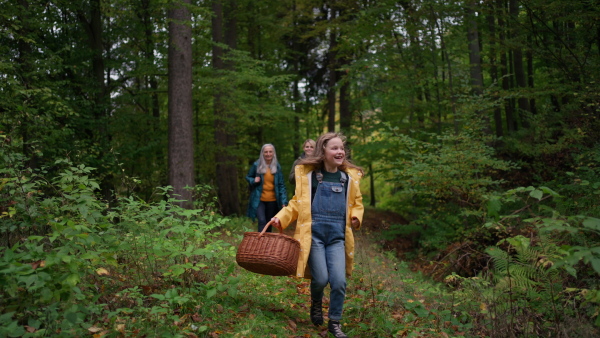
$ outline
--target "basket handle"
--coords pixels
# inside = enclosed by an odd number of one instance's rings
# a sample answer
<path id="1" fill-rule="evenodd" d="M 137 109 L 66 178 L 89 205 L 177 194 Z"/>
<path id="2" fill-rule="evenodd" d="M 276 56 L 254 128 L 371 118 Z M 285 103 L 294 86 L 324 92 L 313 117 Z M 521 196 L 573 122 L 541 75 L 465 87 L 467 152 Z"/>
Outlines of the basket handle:
<path id="1" fill-rule="evenodd" d="M 264 227 L 262 231 L 258 237 L 260 238 L 266 231 L 271 224 L 272 224 L 273 220 L 272 220 L 268 222 Z M 278 228 L 280 234 L 282 234 L 283 233 L 282 229 Z"/>

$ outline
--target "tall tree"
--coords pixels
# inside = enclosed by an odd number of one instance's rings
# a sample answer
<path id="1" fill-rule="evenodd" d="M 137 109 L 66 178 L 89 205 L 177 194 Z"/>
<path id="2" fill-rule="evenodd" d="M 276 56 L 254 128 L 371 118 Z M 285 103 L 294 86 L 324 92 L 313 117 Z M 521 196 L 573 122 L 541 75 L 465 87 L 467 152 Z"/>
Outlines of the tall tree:
<path id="1" fill-rule="evenodd" d="M 218 85 L 214 91 L 213 98 L 215 141 L 217 149 L 216 154 L 216 179 L 221 210 L 224 215 L 241 214 L 239 195 L 237 162 L 237 158 L 232 151 L 236 144 L 236 137 L 234 131 L 234 124 L 235 116 L 231 107 L 226 104 L 228 91 Z M 237 41 L 236 0 L 213 0 L 212 6 L 214 14 L 212 21 L 213 54 L 212 59 L 213 67 L 217 75 L 228 70 L 233 70 L 234 66 L 232 62 L 223 60 L 227 53 L 223 47 L 224 43 L 227 47 L 227 51 L 235 50 Z"/>
<path id="2" fill-rule="evenodd" d="M 335 123 L 337 100 L 337 87 L 336 89 L 337 80 L 336 76 L 337 74 L 336 70 L 337 66 L 337 49 L 338 31 L 336 27 L 332 25 L 329 31 L 329 49 L 327 53 L 328 67 L 327 111 L 328 132 L 335 132 Z M 331 1 L 329 7 L 329 20 L 332 21 L 336 19 L 337 15 L 337 10 L 333 5 L 334 1 Z"/>
<path id="3" fill-rule="evenodd" d="M 498 19 L 499 41 L 501 47 L 506 47 L 509 33 L 506 22 L 504 18 L 507 12 L 507 0 L 496 0 L 498 14 L 497 19 Z M 511 84 L 509 74 L 509 70 L 510 68 L 506 48 L 500 48 L 500 69 L 502 81 L 502 89 L 507 93 L 511 88 Z M 504 104 L 505 116 L 507 131 L 509 134 L 518 130 L 518 127 L 516 119 L 514 115 L 514 105 L 512 100 L 509 96 L 504 99 Z"/>
<path id="4" fill-rule="evenodd" d="M 170 20 L 169 26 L 168 77 L 169 136 L 168 155 L 168 181 L 173 188 L 173 192 L 178 199 L 185 200 L 180 204 L 184 207 L 189 208 L 193 206 L 193 192 L 185 187 L 194 187 L 194 151 L 193 128 L 192 83 L 192 43 L 191 16 L 188 8 L 191 0 L 181 0 L 173 5 L 168 14 Z"/>
<path id="5" fill-rule="evenodd" d="M 352 50 L 357 47 L 349 44 L 344 44 L 345 50 L 339 52 L 338 59 L 339 66 L 337 71 L 336 78 L 341 85 L 339 91 L 339 110 L 340 130 L 349 137 L 351 134 L 352 117 L 351 98 L 351 85 L 349 77 L 343 68 L 350 66 L 352 62 Z M 340 8 L 339 12 L 340 20 L 340 26 L 344 28 L 340 33 L 340 40 L 345 42 L 348 33 L 347 31 L 354 21 L 354 1 L 345 1 Z M 349 139 L 348 146 L 350 146 L 351 142 Z"/>
<path id="6" fill-rule="evenodd" d="M 511 24 L 513 43 L 512 53 L 514 66 L 514 75 L 517 86 L 523 90 L 527 89 L 527 83 L 523 59 L 523 55 L 521 43 L 522 38 L 520 29 L 519 14 L 520 9 L 518 0 L 509 0 L 509 12 L 511 20 Z M 521 93 L 518 98 L 518 104 L 521 123 L 523 127 L 528 127 L 529 123 L 526 114 L 530 111 L 528 99 Z"/>
<path id="7" fill-rule="evenodd" d="M 496 32 L 496 17 L 498 13 L 494 0 L 488 0 L 488 8 L 492 9 L 488 12 L 486 16 L 490 38 L 490 44 L 489 59 L 490 67 L 489 71 L 491 80 L 494 85 L 499 85 L 497 55 L 497 48 L 498 40 Z M 504 132 L 502 122 L 502 111 L 499 105 L 494 108 L 494 117 L 495 133 L 497 137 L 503 136 Z M 495 100 L 499 99 L 499 95 L 495 94 L 492 96 Z"/>
<path id="8" fill-rule="evenodd" d="M 476 13 L 477 11 L 478 1 L 469 1 L 466 5 L 466 11 L 467 13 L 466 17 L 468 41 L 469 41 L 469 53 L 470 75 L 471 83 L 474 93 L 480 96 L 483 92 L 483 75 L 481 65 L 481 59 L 480 46 L 479 33 Z"/>

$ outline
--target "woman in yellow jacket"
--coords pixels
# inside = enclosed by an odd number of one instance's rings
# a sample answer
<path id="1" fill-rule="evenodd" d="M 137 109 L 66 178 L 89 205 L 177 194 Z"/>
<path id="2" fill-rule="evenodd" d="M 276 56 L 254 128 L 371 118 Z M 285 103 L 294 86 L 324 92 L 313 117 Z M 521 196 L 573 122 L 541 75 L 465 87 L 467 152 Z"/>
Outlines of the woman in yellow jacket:
<path id="1" fill-rule="evenodd" d="M 297 220 L 294 237 L 299 241 L 301 246 L 296 276 L 311 279 L 311 301 L 310 316 L 312 323 L 318 326 L 323 324 L 322 301 L 325 287 L 328 283 L 331 287 L 328 330 L 337 338 L 347 337 L 340 328 L 346 288 L 346 276 L 352 273 L 354 253 L 354 239 L 352 231 L 360 228 L 364 211 L 359 184 L 363 174 L 362 169 L 346 160 L 344 137 L 338 133 L 326 133 L 317 140 L 315 150 L 312 157 L 308 157 L 300 161 L 295 170 L 296 187 L 293 199 L 269 223 L 280 229 L 287 227 L 292 221 Z"/>

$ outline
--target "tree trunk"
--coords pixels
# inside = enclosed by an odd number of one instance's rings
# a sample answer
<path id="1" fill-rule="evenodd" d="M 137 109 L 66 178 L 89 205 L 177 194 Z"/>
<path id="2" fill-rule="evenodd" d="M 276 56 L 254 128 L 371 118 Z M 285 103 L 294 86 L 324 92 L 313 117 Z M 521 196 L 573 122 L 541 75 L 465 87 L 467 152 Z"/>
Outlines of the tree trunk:
<path id="1" fill-rule="evenodd" d="M 533 52 L 531 46 L 531 42 L 530 43 L 530 49 L 529 47 L 526 53 L 527 63 L 528 88 L 532 89 L 534 88 L 534 81 Z M 531 114 L 535 115 L 537 112 L 535 100 L 533 97 L 529 99 L 529 109 L 530 107 Z M 528 37 L 530 42 L 532 37 Z"/>
<path id="2" fill-rule="evenodd" d="M 523 53 L 520 44 L 521 37 L 519 28 L 519 7 L 518 0 L 509 0 L 509 9 L 511 21 L 513 44 L 517 46 L 512 48 L 512 52 L 516 83 L 519 88 L 525 89 L 527 88 L 526 77 L 523 62 Z M 527 115 L 530 112 L 528 99 L 521 94 L 518 98 L 519 113 L 522 126 L 526 128 L 529 126 Z"/>
<path id="3" fill-rule="evenodd" d="M 499 13 L 497 17 L 499 30 L 499 39 L 502 49 L 500 53 L 500 69 L 502 80 L 502 88 L 506 93 L 511 88 L 509 75 L 509 64 L 506 51 L 505 51 L 507 27 L 503 18 L 506 11 L 506 0 L 497 0 L 496 2 Z M 518 129 L 514 116 L 514 109 L 511 100 L 508 98 L 504 100 L 504 104 L 507 130 L 508 135 Z"/>
<path id="4" fill-rule="evenodd" d="M 498 80 L 497 52 L 497 40 L 495 19 L 498 14 L 497 8 L 494 3 L 489 3 L 492 7 L 492 13 L 488 14 L 487 17 L 489 33 L 491 38 L 490 41 L 490 77 L 493 83 L 497 86 L 499 86 Z M 503 136 L 502 113 L 501 109 L 499 106 L 494 109 L 494 121 L 496 136 L 499 137 Z M 493 95 L 494 99 L 498 100 L 498 95 Z"/>
<path id="5" fill-rule="evenodd" d="M 109 150 L 110 138 L 108 133 L 107 120 L 107 109 L 109 101 L 107 82 L 105 80 L 105 73 L 103 35 L 102 17 L 101 4 L 101 0 L 90 0 L 90 19 L 88 20 L 84 11 L 80 8 L 77 12 L 77 16 L 85 31 L 88 39 L 89 46 L 92 52 L 91 69 L 95 84 L 95 93 L 92 94 L 94 103 L 92 114 L 95 123 L 86 131 L 93 142 L 98 143 L 103 150 Z M 101 193 L 105 200 L 112 202 L 112 193 L 114 187 L 111 181 L 113 175 L 108 175 L 103 177 L 100 183 L 100 187 Z M 102 163 L 104 154 L 105 153 L 101 152 L 98 156 L 98 160 Z"/>
<path id="6" fill-rule="evenodd" d="M 336 50 L 337 46 L 337 34 L 336 30 L 333 26 L 330 31 L 330 42 L 328 54 L 328 72 L 329 76 L 328 83 L 327 102 L 328 112 L 328 132 L 335 132 L 336 103 L 336 85 L 337 81 L 336 76 L 337 60 L 336 62 L 337 54 Z M 330 21 L 336 18 L 336 10 L 330 7 Z"/>
<path id="7" fill-rule="evenodd" d="M 193 207 L 192 191 L 184 188 L 194 186 L 194 154 L 193 131 L 192 82 L 192 44 L 191 15 L 188 8 L 191 0 L 182 0 L 168 13 L 169 21 L 168 78 L 168 107 L 169 111 L 168 122 L 169 131 L 168 142 L 168 182 L 173 188 L 173 193 L 176 199 L 184 201 L 179 203 L 182 207 L 189 208 Z"/>
<path id="8" fill-rule="evenodd" d="M 472 1 L 466 6 L 467 16 L 467 33 L 469 44 L 470 75 L 473 92 L 477 95 L 483 95 L 483 74 L 481 64 L 481 60 L 480 43 L 477 20 L 476 13 L 478 10 L 478 1 Z M 491 134 L 490 120 L 485 111 L 480 111 L 481 116 L 484 124 L 483 131 L 486 134 Z"/>
<path id="9" fill-rule="evenodd" d="M 475 14 L 477 4 L 475 1 L 471 1 L 467 6 L 467 32 L 469 44 L 470 75 L 473 92 L 480 96 L 483 92 L 483 81 L 482 70 L 480 60 L 481 60 L 479 42 L 479 38 L 478 27 Z"/>
<path id="10" fill-rule="evenodd" d="M 231 154 L 232 149 L 236 146 L 236 139 L 234 129 L 235 116 L 232 109 L 227 107 L 227 91 L 219 87 L 214 91 L 214 119 L 216 151 L 216 180 L 221 211 L 225 215 L 241 214 L 239 195 L 237 163 L 237 157 Z M 213 52 L 212 60 L 214 69 L 217 73 L 222 70 L 233 69 L 234 65 L 230 62 L 222 60 L 226 53 L 218 44 L 225 43 L 229 49 L 235 49 L 237 37 L 236 24 L 236 0 L 214 0 L 212 5 L 214 13 L 212 24 Z"/>
<path id="11" fill-rule="evenodd" d="M 376 205 L 375 189 L 374 176 L 372 165 L 370 162 L 369 166 L 370 182 L 370 204 L 368 204 L 372 207 L 375 207 Z"/>
<path id="12" fill-rule="evenodd" d="M 19 38 L 17 45 L 18 54 L 15 60 L 24 89 L 31 89 L 31 81 L 30 74 L 34 68 L 32 64 L 33 57 L 31 44 L 25 38 Z M 38 167 L 36 153 L 33 149 L 31 143 L 29 129 L 33 127 L 29 114 L 22 114 L 20 127 L 21 135 L 23 141 L 22 148 L 23 153 L 28 159 L 27 167 L 34 169 Z M 32 32 L 27 19 L 30 17 L 29 8 L 29 1 L 25 0 L 19 0 L 20 9 L 18 19 L 21 24 L 17 31 L 20 36 L 24 37 L 28 37 Z"/>
<path id="13" fill-rule="evenodd" d="M 453 76 L 452 66 L 450 57 L 449 57 L 444 37 L 443 20 L 436 20 L 436 24 L 438 27 L 438 36 L 440 40 L 440 44 L 441 50 L 442 60 L 445 60 L 447 68 L 448 80 L 448 87 L 450 99 L 453 118 L 453 122 L 454 130 L 455 134 L 458 134 L 459 129 L 457 117 L 456 106 L 456 96 L 454 95 Z M 444 79 L 441 80 L 444 81 Z"/>
<path id="14" fill-rule="evenodd" d="M 154 55 L 155 49 L 153 38 L 153 33 L 152 16 L 150 12 L 150 0 L 142 0 L 142 10 L 140 14 L 144 25 L 145 47 L 145 57 L 148 65 L 153 65 L 155 59 Z M 160 110 L 158 96 L 158 82 L 155 75 L 148 75 L 147 79 L 150 90 L 150 103 L 153 120 L 153 130 L 157 133 L 159 128 L 158 121 L 160 114 Z"/>
<path id="15" fill-rule="evenodd" d="M 340 118 L 340 129 L 345 135 L 350 136 L 351 131 L 351 127 L 352 115 L 350 104 L 350 86 L 349 81 L 345 81 L 340 88 L 339 98 L 340 104 L 339 102 Z"/>

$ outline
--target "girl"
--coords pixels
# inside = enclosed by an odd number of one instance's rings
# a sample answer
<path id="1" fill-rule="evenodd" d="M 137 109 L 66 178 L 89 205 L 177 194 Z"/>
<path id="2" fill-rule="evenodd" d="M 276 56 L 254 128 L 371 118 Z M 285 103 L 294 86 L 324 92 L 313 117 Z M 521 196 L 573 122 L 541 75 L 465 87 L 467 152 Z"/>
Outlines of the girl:
<path id="1" fill-rule="evenodd" d="M 311 299 L 310 316 L 312 323 L 318 326 L 323 324 L 322 301 L 325 285 L 331 285 L 328 330 L 337 338 L 348 337 L 341 331 L 341 322 L 346 289 L 346 275 L 350 275 L 353 269 L 354 241 L 352 229 L 360 229 L 364 210 L 359 185 L 363 170 L 346 160 L 344 138 L 340 133 L 326 133 L 317 140 L 313 156 L 303 158 L 295 168 L 296 187 L 294 196 L 287 207 L 283 208 L 269 223 L 281 230 L 286 227 L 293 221 L 297 220 L 294 237 L 300 242 L 301 247 L 297 270 L 297 276 L 311 279 Z"/>

